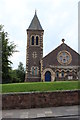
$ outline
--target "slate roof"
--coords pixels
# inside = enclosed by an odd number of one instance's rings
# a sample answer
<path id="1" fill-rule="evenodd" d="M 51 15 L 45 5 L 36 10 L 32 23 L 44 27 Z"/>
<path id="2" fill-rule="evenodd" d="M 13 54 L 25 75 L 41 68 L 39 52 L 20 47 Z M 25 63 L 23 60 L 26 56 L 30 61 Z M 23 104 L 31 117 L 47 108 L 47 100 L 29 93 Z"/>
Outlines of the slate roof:
<path id="1" fill-rule="evenodd" d="M 43 64 L 44 66 L 49 65 L 53 65 L 57 66 L 60 65 L 58 66 L 62 65 L 57 61 L 57 57 L 58 53 L 59 52 L 63 50 L 65 50 L 69 52 L 70 52 L 70 53 L 72 56 L 72 62 L 68 65 L 80 65 L 80 55 L 74 50 L 67 45 L 68 44 L 63 43 L 62 44 L 48 54 L 44 57 L 42 58 L 43 60 Z"/>
<path id="2" fill-rule="evenodd" d="M 29 27 L 28 26 L 28 30 L 43 30 L 43 29 L 37 16 L 36 11 L 35 14 L 33 18 Z"/>

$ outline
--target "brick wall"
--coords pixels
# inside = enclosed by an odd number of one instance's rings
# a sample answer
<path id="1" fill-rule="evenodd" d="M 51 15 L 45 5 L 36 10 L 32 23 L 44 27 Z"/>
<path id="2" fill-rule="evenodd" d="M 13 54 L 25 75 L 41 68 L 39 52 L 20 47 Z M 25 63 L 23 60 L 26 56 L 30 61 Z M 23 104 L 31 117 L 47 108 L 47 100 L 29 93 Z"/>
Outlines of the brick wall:
<path id="1" fill-rule="evenodd" d="M 15 109 L 30 108 L 47 107 L 60 106 L 75 105 L 76 105 L 80 104 L 80 102 L 78 98 L 78 96 L 80 92 L 80 90 L 76 90 L 72 91 L 64 91 L 48 92 L 39 92 L 23 93 L 14 93 L 2 94 L 2 109 Z"/>

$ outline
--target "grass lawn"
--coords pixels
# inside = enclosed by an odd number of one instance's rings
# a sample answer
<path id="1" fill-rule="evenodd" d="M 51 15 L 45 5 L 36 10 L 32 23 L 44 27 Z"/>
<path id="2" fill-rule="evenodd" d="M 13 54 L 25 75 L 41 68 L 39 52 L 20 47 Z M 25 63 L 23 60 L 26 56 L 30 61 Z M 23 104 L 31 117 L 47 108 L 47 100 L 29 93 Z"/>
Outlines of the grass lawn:
<path id="1" fill-rule="evenodd" d="M 53 82 L 39 82 L 25 83 L 19 83 L 7 84 L 3 84 L 2 87 L 2 91 L 3 93 L 18 92 L 25 92 L 40 91 L 49 91 L 64 90 L 75 90 L 79 89 L 79 87 L 80 81 L 62 81 L 56 82 L 57 81 Z"/>

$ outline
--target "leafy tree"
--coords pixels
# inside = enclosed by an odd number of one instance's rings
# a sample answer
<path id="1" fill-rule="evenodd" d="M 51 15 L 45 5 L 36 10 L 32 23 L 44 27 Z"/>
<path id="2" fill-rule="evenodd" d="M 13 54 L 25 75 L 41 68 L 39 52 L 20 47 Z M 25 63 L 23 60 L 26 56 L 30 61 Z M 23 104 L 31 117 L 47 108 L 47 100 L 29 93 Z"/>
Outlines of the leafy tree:
<path id="1" fill-rule="evenodd" d="M 0 27 L 0 83 L 2 83 L 2 46 L 1 33 L 1 25 Z"/>
<path id="2" fill-rule="evenodd" d="M 17 73 L 17 69 L 13 70 L 10 70 L 11 82 L 12 83 L 16 83 L 21 82 L 20 78 L 19 78 Z"/>
<path id="3" fill-rule="evenodd" d="M 9 42 L 8 33 L 3 30 L 3 26 L 1 24 L 0 27 L 1 38 L 2 46 L 2 83 L 5 83 L 10 82 L 10 74 L 11 66 L 12 62 L 9 60 L 9 56 L 10 58 L 15 51 L 16 53 L 15 47 L 16 49 L 16 45 L 12 42 Z"/>
<path id="4" fill-rule="evenodd" d="M 20 61 L 18 67 L 17 71 L 17 75 L 20 80 L 20 82 L 24 82 L 25 76 L 25 70 L 23 66 L 23 63 L 21 62 Z"/>
<path id="5" fill-rule="evenodd" d="M 24 82 L 25 76 L 25 70 L 23 66 L 23 63 L 21 62 L 19 62 L 18 68 L 14 70 L 12 70 L 10 71 L 11 81 L 13 83 Z"/>

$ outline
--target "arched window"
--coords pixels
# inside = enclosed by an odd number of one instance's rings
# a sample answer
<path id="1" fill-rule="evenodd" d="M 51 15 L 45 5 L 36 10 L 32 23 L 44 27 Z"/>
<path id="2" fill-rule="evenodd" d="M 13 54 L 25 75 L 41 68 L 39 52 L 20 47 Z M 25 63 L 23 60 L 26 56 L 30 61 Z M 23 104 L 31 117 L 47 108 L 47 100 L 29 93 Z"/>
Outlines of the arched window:
<path id="1" fill-rule="evenodd" d="M 32 36 L 31 43 L 31 45 L 34 45 L 34 36 Z"/>
<path id="2" fill-rule="evenodd" d="M 62 71 L 61 75 L 62 73 L 62 77 L 64 77 L 64 71 Z"/>
<path id="3" fill-rule="evenodd" d="M 38 71 L 37 67 L 35 67 L 35 75 L 37 75 L 37 71 Z"/>
<path id="4" fill-rule="evenodd" d="M 32 67 L 32 75 L 34 75 L 34 67 Z"/>
<path id="5" fill-rule="evenodd" d="M 32 68 L 31 66 L 31 71 L 32 75 L 38 75 L 38 67 L 33 66 Z"/>
<path id="6" fill-rule="evenodd" d="M 56 77 L 59 77 L 59 71 L 56 71 Z"/>
<path id="7" fill-rule="evenodd" d="M 36 45 L 40 44 L 39 43 L 39 38 L 40 37 L 36 36 Z"/>

